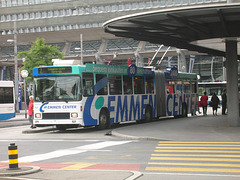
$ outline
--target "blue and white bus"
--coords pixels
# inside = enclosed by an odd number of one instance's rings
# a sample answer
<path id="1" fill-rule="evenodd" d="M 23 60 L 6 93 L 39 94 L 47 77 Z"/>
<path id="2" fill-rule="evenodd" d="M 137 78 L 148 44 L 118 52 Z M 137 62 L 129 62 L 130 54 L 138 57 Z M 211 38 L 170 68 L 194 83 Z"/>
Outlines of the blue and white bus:
<path id="1" fill-rule="evenodd" d="M 112 124 L 130 121 L 141 121 L 148 122 L 155 118 L 165 116 L 182 116 L 186 117 L 188 113 L 195 114 L 197 103 L 197 74 L 179 73 L 176 70 L 172 71 L 153 71 L 150 69 L 138 67 L 131 65 L 130 67 L 124 66 L 105 65 L 95 64 L 87 64 L 85 65 L 63 66 L 56 66 L 38 67 L 33 69 L 34 83 L 34 124 L 39 127 L 49 125 L 55 125 L 58 129 L 63 130 L 74 127 L 83 126 L 96 126 L 100 129 L 109 128 Z"/>
<path id="2" fill-rule="evenodd" d="M 0 81 L 0 120 L 7 120 L 11 118 L 14 118 L 16 114 L 15 110 L 14 85 L 13 81 Z"/>

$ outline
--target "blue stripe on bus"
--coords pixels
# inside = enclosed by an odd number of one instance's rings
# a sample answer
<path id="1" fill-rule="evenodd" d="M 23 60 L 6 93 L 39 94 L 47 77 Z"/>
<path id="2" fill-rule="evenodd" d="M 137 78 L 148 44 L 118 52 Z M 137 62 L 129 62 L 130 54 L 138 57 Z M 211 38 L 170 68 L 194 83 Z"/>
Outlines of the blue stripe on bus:
<path id="1" fill-rule="evenodd" d="M 15 117 L 16 115 L 16 113 L 8 113 L 4 114 L 0 114 L 0 121 L 3 120 L 7 120 Z"/>

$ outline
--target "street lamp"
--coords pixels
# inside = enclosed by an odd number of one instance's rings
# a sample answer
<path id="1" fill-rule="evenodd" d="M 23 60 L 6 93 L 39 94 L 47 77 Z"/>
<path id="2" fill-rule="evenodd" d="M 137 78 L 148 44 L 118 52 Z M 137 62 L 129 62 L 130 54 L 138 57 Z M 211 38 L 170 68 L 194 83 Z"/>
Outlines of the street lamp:
<path id="1" fill-rule="evenodd" d="M 24 79 L 24 97 L 25 111 L 25 118 L 27 118 L 26 107 L 27 107 L 26 100 L 26 79 L 28 76 L 28 71 L 26 70 L 22 70 L 21 73 L 21 75 Z"/>
<path id="2" fill-rule="evenodd" d="M 18 96 L 19 98 L 18 91 L 19 88 L 18 83 L 18 69 L 17 54 L 17 34 L 16 25 L 16 21 L 14 21 L 14 39 L 12 40 L 13 39 L 8 39 L 7 42 L 13 42 L 14 44 L 14 59 L 15 71 L 14 75 L 15 83 L 15 101 L 16 105 L 15 108 L 16 112 L 19 112 L 19 106 L 18 101 L 19 103 Z"/>

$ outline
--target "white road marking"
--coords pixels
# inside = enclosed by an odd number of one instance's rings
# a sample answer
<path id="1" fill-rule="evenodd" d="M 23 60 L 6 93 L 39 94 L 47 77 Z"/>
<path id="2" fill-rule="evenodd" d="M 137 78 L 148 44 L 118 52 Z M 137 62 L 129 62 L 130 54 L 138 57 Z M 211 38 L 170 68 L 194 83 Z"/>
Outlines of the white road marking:
<path id="1" fill-rule="evenodd" d="M 107 142 L 102 142 L 86 145 L 73 148 L 66 149 L 62 149 L 54 151 L 47 153 L 34 155 L 30 156 L 26 156 L 18 159 L 18 162 L 33 162 L 45 160 L 70 155 L 82 153 L 89 151 L 97 150 L 112 146 L 120 145 L 132 142 L 133 141 L 105 141 Z"/>

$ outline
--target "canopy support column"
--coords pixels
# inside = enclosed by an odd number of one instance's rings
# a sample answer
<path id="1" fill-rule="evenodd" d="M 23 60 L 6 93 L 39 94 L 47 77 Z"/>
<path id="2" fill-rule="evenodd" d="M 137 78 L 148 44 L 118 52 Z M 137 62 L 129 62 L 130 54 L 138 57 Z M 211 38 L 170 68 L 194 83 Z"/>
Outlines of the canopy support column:
<path id="1" fill-rule="evenodd" d="M 227 102 L 228 116 L 228 120 L 231 126 L 240 126 L 239 111 L 239 107 L 238 80 L 238 71 L 237 52 L 237 41 L 234 39 L 228 39 L 230 40 L 226 40 L 226 55 L 227 83 Z"/>

